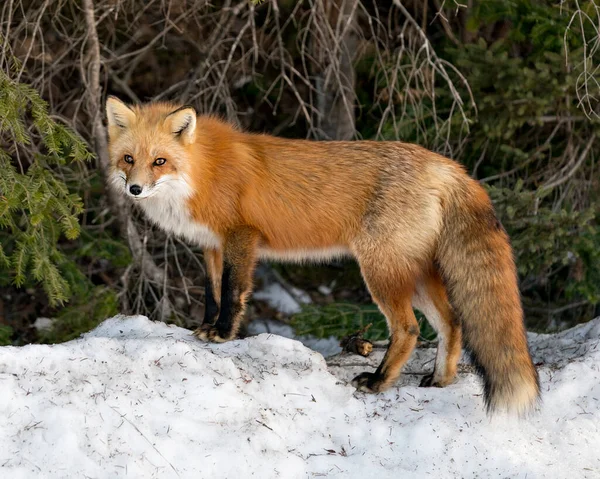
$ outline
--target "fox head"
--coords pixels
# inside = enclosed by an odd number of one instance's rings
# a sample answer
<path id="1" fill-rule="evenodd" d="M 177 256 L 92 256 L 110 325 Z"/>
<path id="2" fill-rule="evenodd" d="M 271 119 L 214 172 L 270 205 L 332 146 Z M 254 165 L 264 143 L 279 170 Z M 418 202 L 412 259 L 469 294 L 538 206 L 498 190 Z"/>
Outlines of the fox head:
<path id="1" fill-rule="evenodd" d="M 168 103 L 153 103 L 130 107 L 115 97 L 110 96 L 107 101 L 106 108 L 108 123 L 109 149 L 111 168 L 110 179 L 114 187 L 137 200 L 159 196 L 185 185 L 185 181 L 190 155 L 188 150 L 195 140 L 197 115 L 195 110 L 190 106 L 178 107 Z"/>

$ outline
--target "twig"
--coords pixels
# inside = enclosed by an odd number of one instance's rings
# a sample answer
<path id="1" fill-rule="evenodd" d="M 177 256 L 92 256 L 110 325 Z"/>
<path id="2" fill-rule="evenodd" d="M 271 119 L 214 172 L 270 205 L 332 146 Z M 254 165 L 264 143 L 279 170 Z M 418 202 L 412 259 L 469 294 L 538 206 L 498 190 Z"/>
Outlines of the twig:
<path id="1" fill-rule="evenodd" d="M 562 184 L 572 177 L 586 159 L 591 148 L 596 138 L 596 134 L 592 133 L 584 149 L 576 163 L 567 171 L 566 170 L 568 165 L 559 172 L 550 180 L 542 186 L 542 189 L 547 190 L 552 189 Z"/>
<path id="2" fill-rule="evenodd" d="M 127 418 L 125 414 L 122 414 L 114 407 L 110 405 L 109 406 L 112 410 L 120 416 L 120 418 L 124 420 L 130 424 L 146 441 L 163 459 L 171 468 L 179 478 L 180 476 L 177 470 L 170 461 L 163 456 L 163 455 L 156 447 L 143 433 L 134 423 Z M 84 0 L 84 2 L 91 1 L 89 0 Z"/>
<path id="3" fill-rule="evenodd" d="M 524 306 L 524 310 L 531 312 L 544 313 L 549 315 L 554 315 L 576 308 L 587 305 L 589 305 L 589 301 L 585 300 L 581 300 L 583 301 L 578 301 L 564 306 L 552 309 L 536 307 L 532 307 Z"/>
<path id="4" fill-rule="evenodd" d="M 364 339 L 363 336 L 370 328 L 373 323 L 369 323 L 358 331 L 341 339 L 340 344 L 344 351 L 358 354 L 365 357 L 369 355 L 373 349 L 373 343 L 370 341 Z"/>
<path id="5" fill-rule="evenodd" d="M 272 431 L 274 431 L 273 429 L 264 423 L 259 420 L 256 420 L 256 422 L 260 424 L 266 428 Z"/>

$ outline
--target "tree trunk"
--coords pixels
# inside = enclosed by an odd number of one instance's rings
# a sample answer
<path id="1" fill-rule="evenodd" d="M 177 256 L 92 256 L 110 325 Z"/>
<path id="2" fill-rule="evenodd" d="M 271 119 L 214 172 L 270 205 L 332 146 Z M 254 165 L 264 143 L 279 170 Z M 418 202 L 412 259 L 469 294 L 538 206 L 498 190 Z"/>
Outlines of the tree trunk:
<path id="1" fill-rule="evenodd" d="M 315 85 L 317 97 L 316 105 L 318 110 L 317 126 L 320 139 L 339 140 L 349 140 L 355 136 L 355 74 L 353 64 L 358 46 L 357 21 L 358 0 L 324 0 L 315 4 L 316 14 L 315 25 L 313 29 L 312 52 L 316 60 Z"/>

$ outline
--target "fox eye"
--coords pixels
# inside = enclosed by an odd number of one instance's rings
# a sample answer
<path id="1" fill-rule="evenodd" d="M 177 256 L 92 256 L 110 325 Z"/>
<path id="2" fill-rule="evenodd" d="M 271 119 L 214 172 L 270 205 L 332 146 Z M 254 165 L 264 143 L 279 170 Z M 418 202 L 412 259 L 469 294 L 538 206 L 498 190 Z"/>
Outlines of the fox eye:
<path id="1" fill-rule="evenodd" d="M 129 164 L 133 164 L 134 162 L 133 157 L 129 155 L 124 155 L 124 161 Z"/>
<path id="2" fill-rule="evenodd" d="M 156 166 L 161 166 L 165 164 L 167 160 L 164 158 L 157 158 L 154 162 L 153 164 Z"/>

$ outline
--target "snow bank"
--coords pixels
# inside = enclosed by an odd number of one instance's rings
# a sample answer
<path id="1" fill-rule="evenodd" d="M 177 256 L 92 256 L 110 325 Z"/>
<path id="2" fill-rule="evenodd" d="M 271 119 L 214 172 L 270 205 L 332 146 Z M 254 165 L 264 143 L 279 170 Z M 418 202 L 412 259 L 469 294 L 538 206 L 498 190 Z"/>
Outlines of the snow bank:
<path id="1" fill-rule="evenodd" d="M 445 389 L 423 389 L 409 384 L 376 396 L 360 394 L 330 373 L 322 356 L 289 339 L 267 334 L 219 345 L 205 344 L 193 339 L 186 330 L 148 321 L 145 317 L 118 317 L 108 320 L 81 339 L 53 346 L 0 347 L 0 477 L 23 478 L 39 477 L 60 478 L 107 477 L 221 478 L 388 477 L 600 477 L 600 319 L 556 336 L 532 336 L 532 344 L 540 369 L 544 400 L 541 410 L 524 421 L 501 416 L 489 419 L 484 414 L 478 379 L 466 368 L 456 383 Z M 417 359 L 433 355 L 433 350 L 419 351 Z M 411 362 L 406 368 L 409 373 L 419 366 Z"/>

